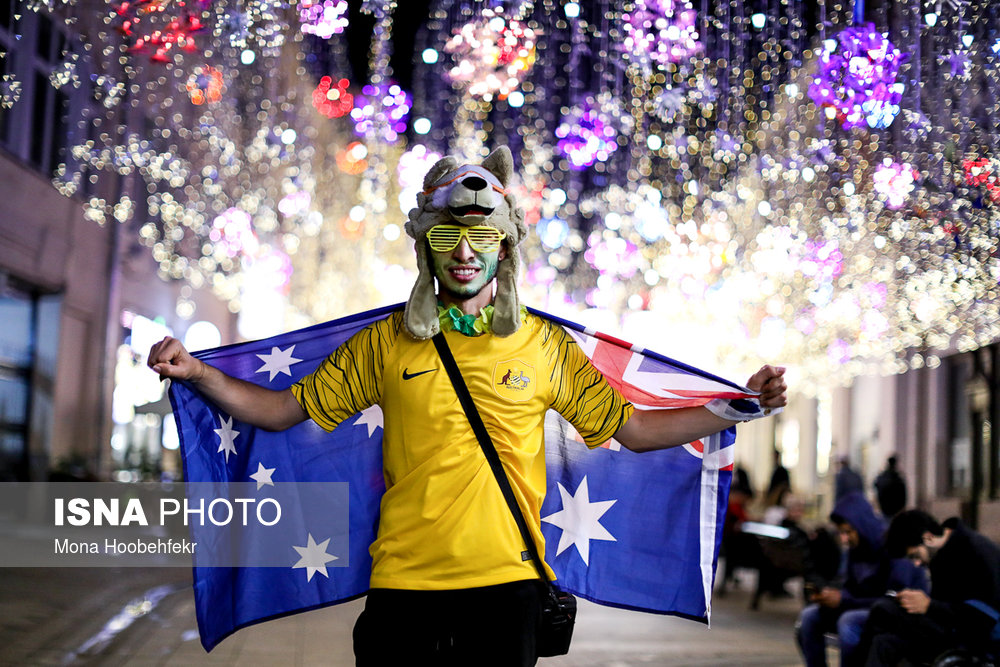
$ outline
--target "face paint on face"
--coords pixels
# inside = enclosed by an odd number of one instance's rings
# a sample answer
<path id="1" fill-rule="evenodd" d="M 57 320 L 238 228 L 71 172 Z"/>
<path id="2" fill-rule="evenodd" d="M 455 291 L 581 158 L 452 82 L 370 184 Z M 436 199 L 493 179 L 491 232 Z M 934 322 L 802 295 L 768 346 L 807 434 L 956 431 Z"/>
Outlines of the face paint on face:
<path id="1" fill-rule="evenodd" d="M 482 253 L 472 250 L 466 239 L 462 239 L 458 246 L 451 251 L 441 252 L 429 251 L 434 272 L 442 289 L 454 296 L 463 299 L 468 299 L 476 296 L 492 281 L 496 274 L 503 250 L 503 246 L 494 252 Z"/>

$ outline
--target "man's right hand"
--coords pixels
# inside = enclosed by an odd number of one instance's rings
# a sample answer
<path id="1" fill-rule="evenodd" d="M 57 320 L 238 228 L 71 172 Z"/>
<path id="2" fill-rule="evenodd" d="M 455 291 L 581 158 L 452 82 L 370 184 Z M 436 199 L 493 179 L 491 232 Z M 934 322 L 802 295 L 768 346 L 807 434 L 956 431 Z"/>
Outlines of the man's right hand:
<path id="1" fill-rule="evenodd" d="M 179 340 L 168 336 L 152 346 L 147 361 L 147 365 L 160 375 L 161 379 L 189 380 L 196 383 L 204 377 L 207 367 L 205 363 L 195 358 L 187 351 Z"/>
<path id="2" fill-rule="evenodd" d="M 308 416 L 296 400 L 290 388 L 276 391 L 232 377 L 192 356 L 176 338 L 167 337 L 151 347 L 147 365 L 164 379 L 185 380 L 198 384 L 198 391 L 212 400 L 217 406 L 237 420 L 272 431 L 282 430 L 306 420 Z"/>

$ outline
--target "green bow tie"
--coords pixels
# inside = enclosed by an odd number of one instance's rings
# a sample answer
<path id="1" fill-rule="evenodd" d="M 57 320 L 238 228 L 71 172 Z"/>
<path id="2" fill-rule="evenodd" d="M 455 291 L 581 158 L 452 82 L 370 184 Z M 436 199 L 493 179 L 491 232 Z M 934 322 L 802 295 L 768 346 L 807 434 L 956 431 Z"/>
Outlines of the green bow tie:
<path id="1" fill-rule="evenodd" d="M 491 326 L 494 310 L 493 305 L 488 305 L 481 310 L 479 316 L 463 313 L 455 306 L 445 308 L 439 304 L 438 313 L 442 331 L 456 331 L 467 336 L 474 337 L 491 331 Z"/>

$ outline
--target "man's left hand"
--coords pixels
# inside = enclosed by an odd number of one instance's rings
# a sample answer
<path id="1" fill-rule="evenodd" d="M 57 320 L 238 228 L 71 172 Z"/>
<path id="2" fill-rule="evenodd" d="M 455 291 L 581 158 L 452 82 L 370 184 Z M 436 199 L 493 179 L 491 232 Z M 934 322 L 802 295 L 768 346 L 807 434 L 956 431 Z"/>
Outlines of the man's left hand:
<path id="1" fill-rule="evenodd" d="M 912 614 L 926 614 L 930 603 L 930 599 L 928 595 L 921 590 L 913 589 L 906 589 L 897 593 L 897 600 L 904 610 Z"/>
<path id="2" fill-rule="evenodd" d="M 787 406 L 787 387 L 783 378 L 786 368 L 768 365 L 764 365 L 761 369 L 756 372 L 746 383 L 747 388 L 760 393 L 759 402 L 762 408 L 777 408 Z"/>
<path id="3" fill-rule="evenodd" d="M 842 601 L 842 594 L 840 589 L 829 587 L 824 587 L 818 594 L 815 599 L 821 606 L 829 608 L 838 608 Z"/>

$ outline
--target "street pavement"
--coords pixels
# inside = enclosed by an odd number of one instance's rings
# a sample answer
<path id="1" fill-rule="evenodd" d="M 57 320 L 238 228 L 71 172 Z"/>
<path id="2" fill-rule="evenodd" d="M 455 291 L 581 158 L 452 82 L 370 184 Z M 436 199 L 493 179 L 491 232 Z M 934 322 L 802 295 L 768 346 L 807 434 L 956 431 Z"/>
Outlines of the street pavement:
<path id="1" fill-rule="evenodd" d="M 0 665 L 131 665 L 165 667 L 196 665 L 325 665 L 333 667 L 354 665 L 350 630 L 363 605 L 362 599 L 241 629 L 207 654 L 199 643 L 189 569 L 0 568 Z M 711 628 L 686 620 L 604 607 L 581 601 L 571 652 L 566 656 L 539 660 L 542 667 L 624 667 L 654 665 L 690 666 L 729 665 L 781 667 L 801 664 L 792 637 L 792 628 L 800 606 L 797 598 L 764 599 L 758 611 L 748 610 L 753 573 L 743 573 L 743 583 L 723 597 L 716 595 Z"/>

